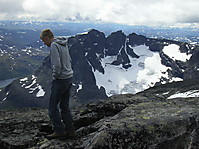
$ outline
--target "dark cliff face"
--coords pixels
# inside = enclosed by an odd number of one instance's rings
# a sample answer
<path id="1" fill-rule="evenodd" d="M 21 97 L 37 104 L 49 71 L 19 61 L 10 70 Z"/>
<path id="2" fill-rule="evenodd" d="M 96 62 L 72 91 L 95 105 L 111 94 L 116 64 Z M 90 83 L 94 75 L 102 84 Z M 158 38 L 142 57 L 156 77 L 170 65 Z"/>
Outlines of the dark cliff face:
<path id="1" fill-rule="evenodd" d="M 121 93 L 121 91 L 116 91 L 120 85 L 116 84 L 114 89 L 110 88 L 117 80 L 111 80 L 117 73 L 122 70 L 124 73 L 130 70 L 143 70 L 147 64 L 143 62 L 134 65 L 132 61 L 141 61 L 137 59 L 142 59 L 143 54 L 137 54 L 144 49 L 135 50 L 138 47 L 143 47 L 146 52 L 145 54 L 156 52 L 158 53 L 161 59 L 161 64 L 169 68 L 164 72 L 160 72 L 162 77 L 158 76 L 158 81 L 151 83 L 156 85 L 171 82 L 173 78 L 188 79 L 198 78 L 198 69 L 199 65 L 198 56 L 198 47 L 184 43 L 162 39 L 153 39 L 133 33 L 127 36 L 121 31 L 117 31 L 106 37 L 104 33 L 96 30 L 92 30 L 86 34 L 77 35 L 68 39 L 70 52 L 72 59 L 72 64 L 74 72 L 73 85 L 71 93 L 72 105 L 78 105 L 84 103 L 96 102 L 102 99 L 106 99 L 108 96 Z M 16 80 L 8 86 L 0 91 L 0 108 L 44 107 L 47 107 L 50 92 L 51 80 L 52 82 L 49 56 L 47 57 L 39 69 L 32 75 Z M 163 49 L 170 45 L 175 45 L 179 46 L 179 51 L 183 53 L 192 55 L 190 59 L 186 61 L 175 60 L 164 52 Z M 126 84 L 122 84 L 124 87 L 120 90 L 126 90 L 128 87 L 135 88 L 131 90 L 142 90 L 146 88 L 137 89 L 136 86 L 141 86 L 144 82 L 136 82 L 136 80 L 131 80 Z M 109 70 L 112 74 L 106 83 L 102 84 L 104 77 L 100 78 L 99 76 L 107 75 L 107 70 Z M 132 71 L 130 75 L 134 76 L 138 75 L 136 71 Z M 112 68 L 116 68 L 118 72 L 112 72 L 111 71 Z M 110 66 L 110 70 L 105 66 Z M 131 85 L 133 81 L 135 84 Z M 155 68 L 157 66 L 151 66 Z M 112 61 L 109 60 L 110 57 Z M 152 86 L 147 84 L 146 84 L 148 86 Z M 110 86 L 108 89 L 107 86 Z"/>
<path id="2" fill-rule="evenodd" d="M 124 149 L 130 148 L 135 149 L 183 149 L 181 148 L 197 149 L 199 145 L 198 135 L 199 137 L 199 113 L 198 108 L 199 102 L 198 98 L 199 90 L 199 80 L 187 80 L 182 82 L 172 83 L 155 87 L 149 89 L 134 95 L 130 94 L 122 95 L 116 95 L 111 97 L 107 100 L 102 102 L 89 104 L 87 106 L 81 107 L 72 110 L 77 135 L 78 133 L 78 138 L 74 139 L 59 139 L 49 140 L 44 137 L 52 131 L 46 109 L 28 109 L 8 110 L 0 111 L 0 148 L 11 148 L 13 149 L 18 148 L 22 149 L 31 148 L 54 148 L 77 149 L 102 149 L 106 148 L 113 149 L 119 148 Z"/>
<path id="3" fill-rule="evenodd" d="M 190 60 L 187 65 L 188 65 L 186 71 L 184 73 L 184 77 L 185 79 L 196 78 L 198 79 L 199 77 L 199 68 L 198 70 L 199 64 L 198 60 L 199 56 L 199 47 L 198 47 L 194 49 L 192 57 L 191 56 Z"/>

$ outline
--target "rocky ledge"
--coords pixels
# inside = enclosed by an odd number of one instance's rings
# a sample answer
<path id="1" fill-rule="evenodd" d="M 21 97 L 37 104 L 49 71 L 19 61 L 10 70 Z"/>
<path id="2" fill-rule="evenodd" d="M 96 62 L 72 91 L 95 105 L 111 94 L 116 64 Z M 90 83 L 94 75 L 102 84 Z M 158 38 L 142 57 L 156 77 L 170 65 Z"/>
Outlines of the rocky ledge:
<path id="1" fill-rule="evenodd" d="M 188 80 L 181 82 L 173 83 L 154 87 L 134 95 L 123 95 L 113 96 L 105 101 L 97 103 L 93 103 L 77 109 L 73 109 L 74 118 L 76 131 L 78 135 L 78 139 L 59 139 L 49 140 L 44 137 L 52 131 L 49 122 L 46 109 L 29 109 L 7 110 L 0 111 L 0 148 L 2 149 L 6 148 L 13 149 L 17 148 L 24 149 L 28 148 L 33 149 L 55 148 L 72 149 L 137 149 L 198 149 L 199 143 L 199 98 L 197 97 L 199 94 L 199 80 Z"/>

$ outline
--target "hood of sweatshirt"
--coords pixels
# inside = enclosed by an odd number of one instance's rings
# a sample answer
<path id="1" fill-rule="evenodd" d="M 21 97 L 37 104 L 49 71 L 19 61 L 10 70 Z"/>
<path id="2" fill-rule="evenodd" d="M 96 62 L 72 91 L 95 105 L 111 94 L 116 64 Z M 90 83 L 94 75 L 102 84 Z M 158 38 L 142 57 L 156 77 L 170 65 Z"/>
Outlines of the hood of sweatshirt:
<path id="1" fill-rule="evenodd" d="M 53 42 L 60 44 L 60 45 L 65 46 L 67 45 L 67 39 L 63 37 L 56 37 Z"/>

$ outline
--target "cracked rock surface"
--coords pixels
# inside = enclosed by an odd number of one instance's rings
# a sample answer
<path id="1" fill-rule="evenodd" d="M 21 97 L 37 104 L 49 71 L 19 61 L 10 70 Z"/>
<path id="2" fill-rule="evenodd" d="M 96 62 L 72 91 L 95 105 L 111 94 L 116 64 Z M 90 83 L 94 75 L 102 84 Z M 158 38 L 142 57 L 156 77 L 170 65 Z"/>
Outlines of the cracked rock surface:
<path id="1" fill-rule="evenodd" d="M 0 111 L 0 149 L 13 149 L 17 148 L 24 149 L 46 149 L 50 148 L 77 149 L 160 149 L 198 149 L 199 143 L 199 122 L 199 98 L 197 97 L 182 98 L 178 97 L 173 99 L 167 98 L 177 92 L 181 92 L 182 93 L 191 90 L 197 90 L 199 87 L 199 80 L 188 80 L 190 81 L 178 82 L 154 87 L 137 94 L 133 95 L 130 94 L 113 96 L 102 102 L 94 103 L 83 106 L 73 110 L 73 114 L 76 131 L 78 138 L 74 139 L 58 139 L 48 140 L 45 136 L 52 132 L 46 109 L 38 109 L 30 108 L 26 109 L 4 110 Z"/>

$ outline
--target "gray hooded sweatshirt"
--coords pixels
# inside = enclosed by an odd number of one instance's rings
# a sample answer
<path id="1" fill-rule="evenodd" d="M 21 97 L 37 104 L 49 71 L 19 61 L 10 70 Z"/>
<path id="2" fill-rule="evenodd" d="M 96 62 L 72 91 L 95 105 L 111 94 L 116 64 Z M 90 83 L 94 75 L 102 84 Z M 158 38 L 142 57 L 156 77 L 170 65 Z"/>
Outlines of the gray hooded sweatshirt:
<path id="1" fill-rule="evenodd" d="M 71 58 L 69 54 L 69 51 L 67 43 L 67 39 L 63 37 L 58 37 L 60 38 L 55 38 L 53 42 L 51 43 L 50 48 L 50 55 L 51 61 L 52 73 L 53 79 L 67 79 L 72 77 L 73 75 L 73 71 L 71 67 Z"/>

